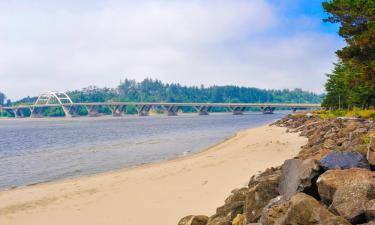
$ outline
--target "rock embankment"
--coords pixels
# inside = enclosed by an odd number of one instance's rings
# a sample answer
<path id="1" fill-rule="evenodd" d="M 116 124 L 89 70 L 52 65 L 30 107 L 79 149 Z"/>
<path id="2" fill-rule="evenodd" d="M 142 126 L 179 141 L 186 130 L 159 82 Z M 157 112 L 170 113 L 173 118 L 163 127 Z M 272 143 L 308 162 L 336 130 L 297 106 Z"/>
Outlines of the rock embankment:
<path id="1" fill-rule="evenodd" d="M 283 165 L 275 168 L 270 168 L 256 176 L 251 177 L 248 186 L 233 190 L 231 195 L 224 201 L 224 205 L 220 206 L 212 216 L 192 215 L 182 218 L 177 225 L 247 225 L 251 224 L 268 225 L 302 225 L 306 224 L 323 225 L 341 225 L 352 224 L 375 225 L 375 126 L 374 121 L 368 120 L 338 118 L 332 119 L 325 119 L 315 116 L 299 115 L 287 116 L 272 125 L 286 127 L 288 132 L 297 132 L 308 138 L 308 142 L 294 159 L 286 160 Z"/>

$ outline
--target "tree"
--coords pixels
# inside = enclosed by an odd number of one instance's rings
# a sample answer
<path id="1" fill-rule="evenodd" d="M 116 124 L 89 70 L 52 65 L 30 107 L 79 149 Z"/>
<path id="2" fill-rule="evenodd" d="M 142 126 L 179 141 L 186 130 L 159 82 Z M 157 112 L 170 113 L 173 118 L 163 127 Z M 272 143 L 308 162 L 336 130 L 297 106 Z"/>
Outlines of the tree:
<path id="1" fill-rule="evenodd" d="M 5 102 L 6 97 L 4 93 L 0 92 L 0 104 L 1 106 L 4 105 L 4 100 Z"/>
<path id="2" fill-rule="evenodd" d="M 327 88 L 327 97 L 333 96 L 333 92 L 338 92 L 337 88 L 344 88 L 348 89 L 344 96 L 347 100 L 349 106 L 357 106 L 365 108 L 375 105 L 375 0 L 332 0 L 323 2 L 323 8 L 331 15 L 323 21 L 327 22 L 334 23 L 340 23 L 339 35 L 345 39 L 347 46 L 336 52 L 341 61 L 339 67 L 336 66 L 337 71 L 333 71 L 334 76 L 328 76 Z M 337 103 L 333 103 L 331 100 L 324 101 L 332 106 L 337 106 Z M 341 71 L 345 67 L 345 72 Z M 336 81 L 340 83 L 335 84 Z M 345 85 L 344 87 L 339 85 Z"/>

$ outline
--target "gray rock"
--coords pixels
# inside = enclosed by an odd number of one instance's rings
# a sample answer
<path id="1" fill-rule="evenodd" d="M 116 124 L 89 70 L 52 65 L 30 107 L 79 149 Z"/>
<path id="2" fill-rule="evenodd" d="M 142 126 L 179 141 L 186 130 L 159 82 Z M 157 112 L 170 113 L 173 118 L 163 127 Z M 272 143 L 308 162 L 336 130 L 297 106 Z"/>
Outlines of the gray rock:
<path id="1" fill-rule="evenodd" d="M 320 165 L 326 170 L 339 169 L 362 168 L 369 169 L 369 165 L 365 157 L 361 154 L 357 152 L 332 152 L 323 157 L 320 161 Z"/>
<path id="2" fill-rule="evenodd" d="M 289 197 L 293 196 L 295 193 L 303 191 L 307 188 L 311 187 L 313 183 L 312 181 L 320 174 L 320 167 L 317 160 L 309 159 L 305 160 L 295 159 L 291 159 L 285 161 L 282 167 L 282 172 L 278 187 L 279 194 Z"/>

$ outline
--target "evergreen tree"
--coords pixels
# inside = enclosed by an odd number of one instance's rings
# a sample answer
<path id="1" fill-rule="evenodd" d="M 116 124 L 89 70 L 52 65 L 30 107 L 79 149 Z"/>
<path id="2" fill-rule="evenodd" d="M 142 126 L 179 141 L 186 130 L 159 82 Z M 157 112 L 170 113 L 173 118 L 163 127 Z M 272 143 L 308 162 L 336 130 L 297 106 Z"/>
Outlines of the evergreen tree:
<path id="1" fill-rule="evenodd" d="M 332 74 L 328 76 L 328 81 L 326 85 L 327 96 L 324 105 L 337 108 L 338 104 L 337 94 L 343 98 L 343 103 L 350 107 L 355 106 L 365 108 L 375 105 L 375 0 L 331 0 L 323 3 L 324 10 L 331 15 L 323 21 L 340 24 L 339 35 L 345 39 L 347 46 L 336 52 L 341 61 L 336 65 Z"/>

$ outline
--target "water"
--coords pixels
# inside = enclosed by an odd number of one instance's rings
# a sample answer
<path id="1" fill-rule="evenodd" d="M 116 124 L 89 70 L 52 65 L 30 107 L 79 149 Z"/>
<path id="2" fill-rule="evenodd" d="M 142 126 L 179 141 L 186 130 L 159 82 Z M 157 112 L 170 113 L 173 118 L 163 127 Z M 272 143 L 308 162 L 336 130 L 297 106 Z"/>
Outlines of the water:
<path id="1" fill-rule="evenodd" d="M 236 116 L 225 114 L 205 116 L 187 115 L 174 117 L 160 116 L 139 117 L 131 116 L 117 118 L 109 117 L 64 119 L 64 118 L 0 120 L 0 189 L 31 184 L 65 178 L 92 174 L 174 158 L 202 150 L 232 135 L 242 129 L 258 126 L 269 123 L 286 114 L 276 113 L 272 115 L 263 115 L 259 113 L 246 114 L 248 115 Z"/>

